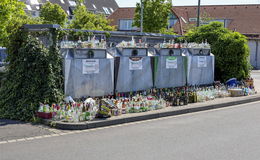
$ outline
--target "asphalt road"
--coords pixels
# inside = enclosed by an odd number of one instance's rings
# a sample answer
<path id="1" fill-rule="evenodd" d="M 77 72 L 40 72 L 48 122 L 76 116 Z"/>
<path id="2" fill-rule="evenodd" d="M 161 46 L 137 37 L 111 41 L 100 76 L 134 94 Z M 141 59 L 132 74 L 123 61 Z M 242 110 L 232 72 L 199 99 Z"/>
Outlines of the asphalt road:
<path id="1" fill-rule="evenodd" d="M 218 110 L 214 110 L 192 114 L 183 115 L 175 117 L 170 117 L 162 119 L 142 122 L 107 128 L 88 130 L 78 133 L 73 133 L 66 135 L 32 140 L 12 143 L 0 144 L 0 160 L 45 160 L 49 159 L 58 160 L 69 160 L 73 159 L 82 160 L 98 160 L 102 159 L 107 160 L 159 160 L 167 160 L 259 160 L 260 154 L 260 102 L 256 103 L 246 104 Z"/>
<path id="2" fill-rule="evenodd" d="M 19 121 L 10 120 L 0 119 L 0 142 L 3 141 L 17 139 L 30 137 L 34 136 L 38 136 L 47 135 L 55 133 L 56 130 L 53 130 L 46 126 L 42 125 L 34 125 L 30 123 L 27 123 Z M 1 160 L 1 157 L 0 159 Z"/>

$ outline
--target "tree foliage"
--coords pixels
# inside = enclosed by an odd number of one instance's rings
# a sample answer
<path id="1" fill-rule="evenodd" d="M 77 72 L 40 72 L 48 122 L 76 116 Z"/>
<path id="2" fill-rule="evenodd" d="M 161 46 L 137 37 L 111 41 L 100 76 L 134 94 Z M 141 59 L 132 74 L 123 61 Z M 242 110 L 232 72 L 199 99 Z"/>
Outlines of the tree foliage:
<path id="1" fill-rule="evenodd" d="M 219 22 L 212 22 L 208 25 L 204 25 L 189 31 L 186 36 L 186 39 L 191 42 L 196 42 L 200 43 L 206 39 L 211 45 L 212 52 L 215 56 L 216 60 L 215 61 L 215 76 L 216 80 L 226 81 L 227 80 L 234 77 L 241 79 L 247 78 L 249 76 L 251 67 L 249 61 L 249 49 L 247 39 L 244 35 L 240 34 L 241 33 L 231 31 L 226 28 L 224 28 L 223 23 Z"/>
<path id="2" fill-rule="evenodd" d="M 5 42 L 7 38 L 10 34 L 9 30 L 11 29 L 9 28 L 14 26 L 12 21 L 15 19 L 17 18 L 15 17 L 21 18 L 25 16 L 26 16 L 24 9 L 25 6 L 23 2 L 20 2 L 16 0 L 1 0 L 0 3 L 0 40 L 0 46 L 5 46 Z"/>
<path id="3" fill-rule="evenodd" d="M 71 22 L 69 26 L 69 28 L 76 29 L 94 30 L 105 31 L 109 31 L 114 30 L 114 27 L 113 27 L 109 25 L 109 22 L 103 14 L 96 14 L 92 13 L 87 10 L 86 6 L 78 4 L 75 10 L 74 11 L 74 17 Z"/>
<path id="4" fill-rule="evenodd" d="M 3 80 L 3 85 L 0 90 L 0 118 L 16 119 L 21 120 L 31 120 L 35 113 L 39 105 L 39 102 L 44 102 L 48 103 L 57 102 L 61 99 L 61 85 L 60 81 L 61 77 L 60 75 L 61 71 L 61 59 L 57 51 L 56 44 L 54 41 L 52 49 L 48 49 L 34 36 L 32 36 L 26 32 L 19 31 L 12 35 L 10 44 L 8 47 L 8 58 L 9 63 L 6 67 L 7 72 L 6 73 L 4 82 Z"/>
<path id="5" fill-rule="evenodd" d="M 171 10 L 172 5 L 171 0 L 143 0 L 143 4 L 144 8 L 143 13 L 143 31 L 146 32 L 158 33 L 163 29 L 167 28 L 168 26 L 168 21 Z M 141 4 L 137 2 L 136 6 L 134 20 L 133 26 L 140 27 L 141 14 Z"/>
<path id="6" fill-rule="evenodd" d="M 40 12 L 40 16 L 42 19 L 44 24 L 58 24 L 62 26 L 64 26 L 67 20 L 67 16 L 65 12 L 60 5 L 56 4 L 53 4 L 49 2 L 47 2 L 41 7 Z"/>
<path id="7" fill-rule="evenodd" d="M 18 30 L 22 25 L 27 24 L 36 24 L 41 23 L 39 19 L 37 18 L 33 18 L 27 15 L 26 14 L 24 10 L 25 6 L 25 4 L 24 3 L 17 0 L 1 0 L 0 3 L 0 46 L 2 46 L 6 47 L 10 41 L 9 38 L 9 36 Z"/>

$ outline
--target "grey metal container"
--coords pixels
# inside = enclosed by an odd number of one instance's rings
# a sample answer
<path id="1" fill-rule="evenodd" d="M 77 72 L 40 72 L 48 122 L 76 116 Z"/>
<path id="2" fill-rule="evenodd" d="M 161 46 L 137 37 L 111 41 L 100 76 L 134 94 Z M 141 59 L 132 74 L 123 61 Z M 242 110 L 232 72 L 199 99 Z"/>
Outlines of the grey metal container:
<path id="1" fill-rule="evenodd" d="M 116 55 L 115 60 L 115 92 L 121 93 L 124 92 L 138 91 L 150 89 L 153 87 L 153 80 L 152 63 L 152 59 L 148 54 L 148 49 L 146 48 L 125 48 L 123 49 L 117 49 L 118 54 Z"/>
<path id="2" fill-rule="evenodd" d="M 168 48 L 163 48 L 159 49 L 156 49 L 159 55 L 164 56 L 181 56 L 182 50 L 181 49 L 173 48 L 172 49 Z"/>
<path id="3" fill-rule="evenodd" d="M 188 49 L 190 53 L 190 54 L 195 55 L 206 56 L 210 56 L 211 52 L 211 49 L 199 48 L 188 48 Z"/>
<path id="4" fill-rule="evenodd" d="M 154 58 L 154 78 L 155 82 L 154 86 L 157 88 L 167 88 L 185 86 L 186 84 L 186 76 L 187 60 L 185 56 L 182 56 L 182 51 L 181 49 L 160 49 L 158 50 L 157 51 L 158 55 Z M 175 51 L 175 54 L 171 54 L 173 50 Z"/>
<path id="5" fill-rule="evenodd" d="M 117 49 L 122 56 L 128 56 L 126 57 L 135 56 L 147 56 L 148 54 L 147 50 L 149 49 L 146 48 L 117 48 Z"/>
<path id="6" fill-rule="evenodd" d="M 185 49 L 185 55 L 186 55 L 188 59 L 187 78 L 187 84 L 190 85 L 206 85 L 213 84 L 214 82 L 215 63 L 215 56 L 212 54 L 206 56 L 204 55 L 195 55 L 191 53 L 188 49 Z"/>
<path id="7" fill-rule="evenodd" d="M 94 50 L 86 49 L 63 49 L 64 61 L 64 65 L 65 87 L 65 95 L 74 97 L 72 98 L 91 97 L 95 97 L 109 95 L 113 95 L 114 85 L 114 59 L 110 56 L 108 54 L 105 49 L 92 49 Z"/>

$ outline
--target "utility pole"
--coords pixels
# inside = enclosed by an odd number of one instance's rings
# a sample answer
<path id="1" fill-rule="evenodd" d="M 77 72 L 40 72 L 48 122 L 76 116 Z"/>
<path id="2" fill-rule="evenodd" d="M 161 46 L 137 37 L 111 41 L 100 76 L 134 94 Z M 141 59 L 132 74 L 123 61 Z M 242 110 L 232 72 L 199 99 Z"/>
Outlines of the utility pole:
<path id="1" fill-rule="evenodd" d="M 144 8 L 143 4 L 143 0 L 141 0 L 141 19 L 140 24 L 141 22 L 140 29 L 141 33 L 143 33 L 143 12 Z"/>
<path id="2" fill-rule="evenodd" d="M 200 25 L 200 7 L 201 3 L 200 5 L 200 0 L 198 0 L 198 7 L 197 20 L 197 27 L 201 26 Z"/>

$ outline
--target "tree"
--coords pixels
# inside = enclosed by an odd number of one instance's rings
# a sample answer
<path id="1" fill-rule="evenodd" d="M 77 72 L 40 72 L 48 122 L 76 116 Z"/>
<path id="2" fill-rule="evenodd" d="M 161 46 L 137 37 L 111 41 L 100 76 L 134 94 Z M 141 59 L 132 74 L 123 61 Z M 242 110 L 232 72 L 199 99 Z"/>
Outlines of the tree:
<path id="1" fill-rule="evenodd" d="M 168 21 L 171 10 L 172 5 L 171 0 L 143 0 L 143 4 L 144 8 L 143 13 L 143 31 L 146 32 L 158 33 L 163 29 L 168 27 Z M 136 6 L 134 20 L 133 26 L 139 27 L 141 26 L 140 24 L 141 14 L 140 16 L 141 10 L 141 4 L 137 2 Z"/>
<path id="2" fill-rule="evenodd" d="M 41 23 L 39 19 L 30 17 L 27 15 L 26 14 L 24 10 L 25 6 L 25 4 L 24 3 L 17 0 L 1 0 L 0 3 L 0 46 L 2 46 L 6 47 L 8 44 L 10 40 L 9 41 L 9 36 L 18 30 L 22 25 L 27 24 L 36 24 Z"/>
<path id="3" fill-rule="evenodd" d="M 13 26 L 12 24 L 12 20 L 16 17 L 22 18 L 22 17 L 26 16 L 25 12 L 24 11 L 24 7 L 25 7 L 24 3 L 16 0 L 1 0 L 0 3 L 0 40 L 0 46 L 4 46 L 6 45 L 5 42 L 7 38 L 10 34 L 10 33 L 11 32 L 7 31 L 11 29 L 9 27 Z"/>
<path id="4" fill-rule="evenodd" d="M 69 28 L 78 29 L 92 30 L 109 31 L 114 30 L 114 27 L 110 26 L 109 23 L 109 22 L 103 14 L 99 14 L 97 15 L 88 11 L 85 5 L 81 5 L 79 3 L 74 11 L 74 16 L 69 27 Z"/>
<path id="5" fill-rule="evenodd" d="M 58 24 L 62 26 L 64 26 L 67 20 L 67 16 L 65 12 L 61 7 L 61 6 L 57 4 L 53 4 L 49 2 L 48 2 L 44 4 L 40 10 L 40 16 L 42 19 L 44 24 Z"/>
<path id="6" fill-rule="evenodd" d="M 212 52 L 215 56 L 215 76 L 216 80 L 220 80 L 224 82 L 229 79 L 235 77 L 239 79 L 243 79 L 250 76 L 250 72 L 251 66 L 249 62 L 249 49 L 247 39 L 245 36 L 237 32 L 234 32 L 226 28 L 224 28 L 223 23 L 219 22 L 212 22 L 208 25 L 204 25 L 193 29 L 188 32 L 186 36 L 186 39 L 191 42 L 196 42 L 200 43 L 206 39 L 211 45 Z"/>

